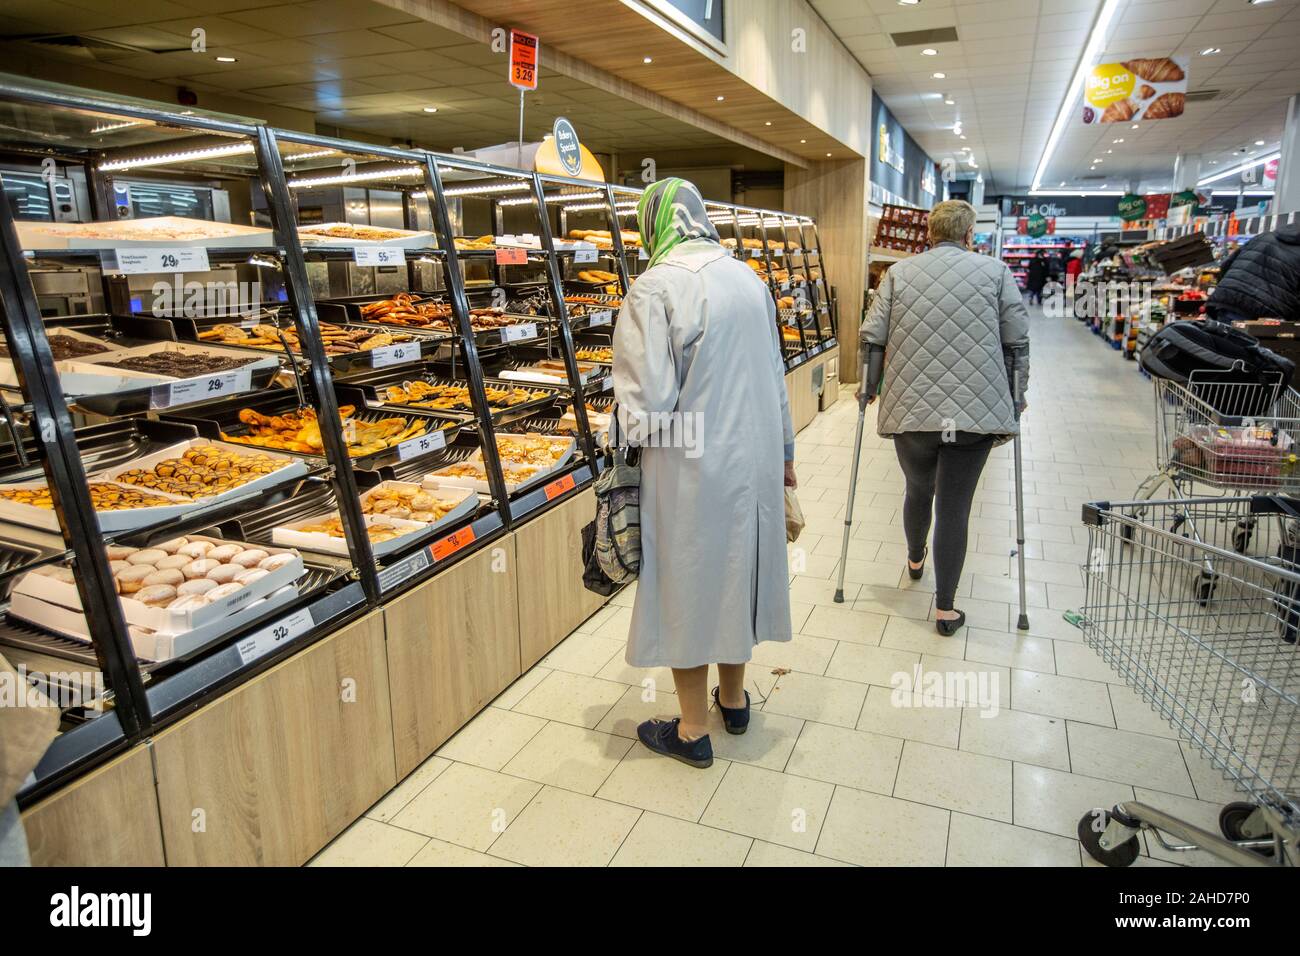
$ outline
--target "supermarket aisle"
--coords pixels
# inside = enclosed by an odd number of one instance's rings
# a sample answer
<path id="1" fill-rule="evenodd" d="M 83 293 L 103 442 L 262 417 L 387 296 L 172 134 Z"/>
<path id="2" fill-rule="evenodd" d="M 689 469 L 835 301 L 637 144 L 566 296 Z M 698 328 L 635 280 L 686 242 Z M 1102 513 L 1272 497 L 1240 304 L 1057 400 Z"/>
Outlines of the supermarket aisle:
<path id="1" fill-rule="evenodd" d="M 959 602 L 970 622 L 955 639 L 934 633 L 931 582 L 907 579 L 900 517 L 902 482 L 891 445 L 867 433 L 844 605 L 832 603 L 856 412 L 850 395 L 799 435 L 798 468 L 808 528 L 791 551 L 794 642 L 759 646 L 748 682 L 757 708 L 748 735 L 731 738 L 716 724 L 714 767 L 703 772 L 648 753 L 634 738 L 638 721 L 676 711 L 670 671 L 637 671 L 622 663 L 632 593 L 619 594 L 315 859 L 316 865 L 680 865 L 1004 864 L 1081 865 L 1074 828 L 1087 809 L 1137 797 L 1215 830 L 1219 804 L 1233 798 L 1226 784 L 1120 684 L 1061 616 L 1082 601 L 1078 567 L 1086 549 L 1080 502 L 1128 496 L 1153 465 L 1151 387 L 1130 364 L 1071 319 L 1048 320 L 1035 310 L 1032 326 L 1033 378 L 1024 440 L 1031 632 L 1015 633 L 1011 446 L 997 450 L 981 485 Z M 944 674 L 947 698 L 891 703 L 891 681 L 910 676 Z M 1171 856 L 1150 843 L 1140 865 L 1160 865 Z M 1178 862 L 1207 862 L 1200 853 Z"/>

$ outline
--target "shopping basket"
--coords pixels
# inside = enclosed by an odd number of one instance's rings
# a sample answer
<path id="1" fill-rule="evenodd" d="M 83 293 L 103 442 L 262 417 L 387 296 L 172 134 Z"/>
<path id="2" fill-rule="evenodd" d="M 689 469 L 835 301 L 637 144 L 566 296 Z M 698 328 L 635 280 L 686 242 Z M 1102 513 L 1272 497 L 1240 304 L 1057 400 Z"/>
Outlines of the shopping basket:
<path id="1" fill-rule="evenodd" d="M 1300 861 L 1300 653 L 1300 501 L 1278 495 L 1088 504 L 1083 513 L 1089 536 L 1081 626 L 1085 642 L 1185 740 L 1196 748 L 1248 798 L 1223 807 L 1219 820 L 1221 834 L 1212 833 L 1138 801 L 1087 812 L 1079 823 L 1078 836 L 1091 857 L 1110 866 L 1129 866 L 1140 853 L 1139 831 L 1145 830 L 1167 850 L 1203 849 L 1234 863 L 1294 865 Z M 1246 555 L 1234 550 L 1232 536 L 1241 521 L 1250 521 L 1256 529 Z"/>
<path id="2" fill-rule="evenodd" d="M 1242 383 L 1238 372 L 1193 372 L 1186 384 L 1160 379 L 1155 380 L 1157 472 L 1143 482 L 1134 495 L 1135 499 L 1182 498 L 1211 490 L 1231 494 L 1272 493 L 1300 495 L 1300 392 L 1282 385 L 1282 375 L 1269 375 L 1264 382 Z M 1240 553 L 1247 551 L 1255 522 L 1248 516 L 1237 525 L 1230 545 Z"/>

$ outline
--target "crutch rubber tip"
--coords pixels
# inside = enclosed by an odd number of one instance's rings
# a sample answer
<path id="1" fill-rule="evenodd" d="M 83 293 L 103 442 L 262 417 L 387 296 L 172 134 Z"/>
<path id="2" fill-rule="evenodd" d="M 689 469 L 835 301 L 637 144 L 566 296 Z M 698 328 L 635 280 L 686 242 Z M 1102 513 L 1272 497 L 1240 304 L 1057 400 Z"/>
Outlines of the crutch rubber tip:
<path id="1" fill-rule="evenodd" d="M 1026 631 L 1030 629 L 1030 623 L 1027 614 L 1021 614 L 1018 620 L 1017 627 L 1019 630 Z"/>
<path id="2" fill-rule="evenodd" d="M 835 593 L 833 601 L 838 604 L 844 603 L 844 593 L 842 589 L 838 589 Z"/>

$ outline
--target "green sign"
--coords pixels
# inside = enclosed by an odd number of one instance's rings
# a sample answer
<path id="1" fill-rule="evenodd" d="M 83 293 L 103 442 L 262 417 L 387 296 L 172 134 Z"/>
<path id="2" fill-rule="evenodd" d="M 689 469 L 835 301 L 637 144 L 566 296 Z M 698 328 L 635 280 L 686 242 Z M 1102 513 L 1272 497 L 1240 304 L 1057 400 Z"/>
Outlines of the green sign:
<path id="1" fill-rule="evenodd" d="M 1147 203 L 1144 197 L 1134 194 L 1127 194 L 1120 199 L 1118 205 L 1118 213 L 1121 219 L 1128 221 L 1133 221 L 1143 219 L 1147 211 Z"/>
<path id="2" fill-rule="evenodd" d="M 1026 226 L 1027 235 L 1031 237 L 1041 237 L 1047 234 L 1048 226 L 1048 222 L 1046 217 L 1039 213 L 1035 213 L 1027 217 Z"/>

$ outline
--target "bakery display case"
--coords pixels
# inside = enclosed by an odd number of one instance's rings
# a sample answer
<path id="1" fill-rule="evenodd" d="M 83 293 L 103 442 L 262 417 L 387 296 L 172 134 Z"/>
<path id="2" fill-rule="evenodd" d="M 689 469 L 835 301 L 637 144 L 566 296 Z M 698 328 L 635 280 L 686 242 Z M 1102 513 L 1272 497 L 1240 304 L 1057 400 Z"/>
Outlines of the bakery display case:
<path id="1" fill-rule="evenodd" d="M 0 203 L 0 305 L 0 654 L 60 703 L 63 727 L 19 799 L 25 809 L 49 808 L 68 783 L 132 760 L 155 740 L 185 741 L 185 760 L 201 760 L 200 727 L 221 727 L 217 706 L 236 712 L 270 685 L 295 686 L 292 670 L 333 672 L 340 647 L 391 706 L 396 765 L 418 760 L 603 602 L 582 588 L 578 532 L 591 510 L 591 483 L 603 466 L 611 416 L 614 331 L 623 298 L 647 263 L 634 223 L 639 189 L 535 174 L 467 159 L 273 129 L 254 120 L 102 97 L 64 87 L 0 84 L 0 152 L 14 162 L 37 155 L 84 172 L 93 202 L 89 220 L 40 229 Z M 823 285 L 806 238 L 809 224 L 784 215 L 710 203 L 725 238 L 753 240 L 769 282 L 779 261 L 794 265 L 773 292 Z M 146 175 L 151 182 L 218 184 L 231 195 L 236 222 L 138 216 L 110 199 L 120 178 Z M 36 297 L 31 274 L 54 269 L 78 274 L 103 308 L 55 315 Z M 158 754 L 159 804 L 169 839 L 181 825 L 167 802 L 186 789 L 186 775 L 165 760 Z M 316 738 L 341 767 L 374 741 Z M 336 824 L 317 821 L 317 830 L 285 836 L 296 847 L 319 843 Z M 423 712 L 431 685 L 448 694 L 434 725 Z M 788 360 L 826 340 L 800 319 L 801 341 Z M 351 799 L 359 804 L 392 775 L 379 768 Z M 237 759 L 217 737 L 208 741 L 215 767 Z M 510 602 L 490 614 L 479 599 Z M 387 721 L 382 707 L 362 721 Z"/>

